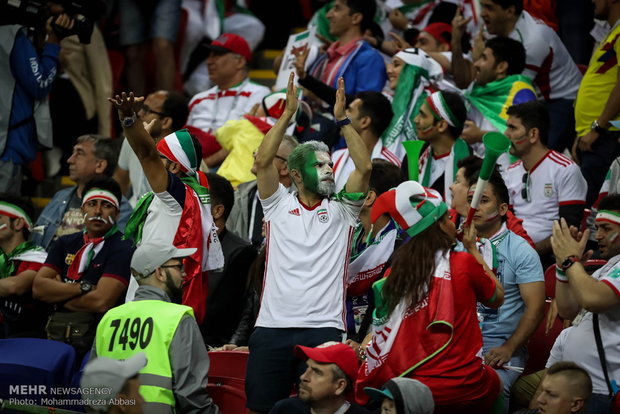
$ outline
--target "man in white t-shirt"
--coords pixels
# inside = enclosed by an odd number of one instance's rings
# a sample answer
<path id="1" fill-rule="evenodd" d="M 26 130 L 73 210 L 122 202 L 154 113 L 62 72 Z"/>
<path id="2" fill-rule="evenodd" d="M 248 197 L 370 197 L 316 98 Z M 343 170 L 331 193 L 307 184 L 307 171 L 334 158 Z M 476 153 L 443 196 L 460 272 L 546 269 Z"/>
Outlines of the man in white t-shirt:
<path id="1" fill-rule="evenodd" d="M 300 145 L 290 154 L 288 161 L 290 174 L 298 189 L 297 193 L 290 194 L 279 182 L 277 170 L 273 161 L 289 121 L 296 112 L 298 103 L 292 73 L 289 79 L 285 112 L 267 134 L 257 152 L 256 161 L 258 191 L 265 218 L 267 254 L 260 309 L 254 331 L 249 342 L 250 353 L 246 382 L 247 407 L 254 413 L 267 413 L 278 400 L 287 397 L 302 368 L 292 352 L 296 344 L 313 347 L 328 341 L 342 342 L 345 328 L 345 279 L 351 248 L 350 244 L 357 218 L 362 206 L 372 167 L 369 151 L 345 114 L 344 79 L 339 79 L 334 112 L 336 123 L 340 126 L 356 168 L 350 175 L 343 191 L 334 196 L 333 172 L 327 146 L 321 142 L 310 141 Z"/>
<path id="2" fill-rule="evenodd" d="M 382 159 L 398 166 L 402 163 L 398 157 L 382 145 L 381 136 L 390 123 L 393 114 L 390 101 L 381 92 L 365 91 L 357 94 L 355 99 L 350 103 L 347 109 L 347 115 L 351 120 L 351 124 L 361 138 L 371 155 L 371 159 Z M 337 192 L 343 189 L 350 175 L 355 169 L 355 164 L 347 148 L 335 151 L 332 155 L 333 169 L 335 177 L 335 188 Z"/>
<path id="3" fill-rule="evenodd" d="M 481 12 L 481 17 L 484 22 L 483 36 L 487 37 L 502 36 L 509 37 L 522 43 L 526 52 L 526 67 L 522 74 L 532 79 L 537 89 L 538 93 L 544 100 L 551 119 L 551 127 L 549 137 L 549 148 L 562 152 L 570 142 L 566 143 L 567 134 L 571 134 L 574 123 L 573 102 L 576 96 L 582 76 L 578 68 L 556 32 L 543 22 L 532 17 L 528 12 L 523 10 L 523 0 L 480 0 Z M 455 74 L 460 73 L 470 74 L 469 82 L 473 79 L 474 71 L 460 70 L 455 69 Z M 457 81 L 458 86 L 465 88 L 470 82 L 462 83 Z M 467 61 L 462 60 L 463 65 L 468 65 Z"/>
<path id="4" fill-rule="evenodd" d="M 592 379 L 593 393 L 588 412 L 605 413 L 610 412 L 609 388 L 603 372 L 595 339 L 594 329 L 595 323 L 599 324 L 602 346 L 605 352 L 609 379 L 620 381 L 620 326 L 617 322 L 620 318 L 620 194 L 604 197 L 599 204 L 599 211 L 596 217 L 596 239 L 599 245 L 600 257 L 608 262 L 590 276 L 580 261 L 590 257 L 592 252 L 584 252 L 589 232 L 587 231 L 577 240 L 572 237 L 576 234 L 576 229 L 570 229 L 565 220 L 554 222 L 552 242 L 553 251 L 556 257 L 556 299 L 560 316 L 569 320 L 574 320 L 573 326 L 567 335 L 562 354 L 563 359 L 574 361 L 586 369 Z"/>
<path id="5" fill-rule="evenodd" d="M 187 101 L 180 93 L 161 90 L 147 96 L 138 114 L 139 119 L 145 124 L 150 124 L 149 133 L 156 143 L 162 138 L 181 128 L 185 123 L 188 114 Z M 145 176 L 140 162 L 128 143 L 125 139 L 122 144 L 117 166 L 113 177 L 121 187 L 123 194 L 127 195 L 131 186 L 130 204 L 134 209 L 140 197 L 152 190 Z"/>
<path id="6" fill-rule="evenodd" d="M 553 221 L 562 217 L 571 225 L 578 227 L 581 223 L 587 188 L 587 184 L 576 164 L 568 158 L 546 146 L 549 123 L 549 118 L 544 105 L 538 101 L 534 101 L 510 107 L 507 112 L 509 116 L 505 134 L 512 141 L 510 153 L 521 159 L 508 167 L 503 174 L 509 193 L 511 205 L 515 215 L 523 219 L 523 226 L 534 242 L 545 266 L 545 257 L 551 250 L 550 239 Z"/>
<path id="7" fill-rule="evenodd" d="M 244 38 L 232 33 L 224 33 L 212 42 L 208 47 L 211 51 L 206 61 L 211 81 L 215 86 L 192 97 L 189 104 L 189 115 L 187 121 L 187 126 L 191 133 L 198 137 L 203 148 L 202 155 L 209 166 L 218 166 L 226 156 L 227 152 L 221 148 L 214 135 L 215 130 L 224 125 L 225 121 L 240 119 L 244 114 L 249 113 L 255 104 L 260 104 L 263 98 L 271 92 L 268 87 L 250 81 L 248 74 L 248 67 L 252 54 L 249 46 Z"/>

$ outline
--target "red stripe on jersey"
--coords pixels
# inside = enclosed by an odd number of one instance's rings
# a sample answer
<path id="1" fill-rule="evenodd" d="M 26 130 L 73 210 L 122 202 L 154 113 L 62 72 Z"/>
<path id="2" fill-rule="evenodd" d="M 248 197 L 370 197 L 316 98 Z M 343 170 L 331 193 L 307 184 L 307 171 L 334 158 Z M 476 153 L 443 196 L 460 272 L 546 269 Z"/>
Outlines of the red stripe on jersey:
<path id="1" fill-rule="evenodd" d="M 346 254 L 344 266 L 343 281 L 343 300 L 342 302 L 343 306 L 341 315 L 342 317 L 343 324 L 345 331 L 347 330 L 346 319 L 346 302 L 347 286 L 348 270 L 350 261 L 350 257 L 351 247 L 354 230 L 354 226 L 349 226 L 348 242 L 346 250 Z"/>
<path id="2" fill-rule="evenodd" d="M 568 166 L 573 163 L 567 158 L 557 153 L 550 153 L 549 155 L 549 159 L 557 164 L 558 164 L 564 167 L 568 167 Z"/>
<path id="3" fill-rule="evenodd" d="M 567 205 L 581 205 L 585 204 L 585 201 L 583 200 L 569 200 L 560 202 L 559 203 L 560 206 Z"/>
<path id="4" fill-rule="evenodd" d="M 602 280 L 600 281 L 604 283 L 608 286 L 613 290 L 617 297 L 620 297 L 620 290 L 613 285 L 610 281 L 606 280 Z"/>
<path id="5" fill-rule="evenodd" d="M 347 150 L 343 150 L 341 155 L 336 161 L 333 167 L 333 169 L 334 175 L 337 170 L 340 164 L 340 163 L 345 157 L 347 153 Z"/>
<path id="6" fill-rule="evenodd" d="M 260 306 L 261 306 L 267 279 L 267 274 L 269 254 L 270 236 L 270 221 L 265 221 L 265 237 L 266 241 L 265 248 L 265 263 L 263 279 L 259 301 L 259 312 L 256 314 L 258 315 L 260 311 Z"/>
<path id="7" fill-rule="evenodd" d="M 395 154 L 388 149 L 384 147 L 383 147 L 381 151 L 381 154 L 390 162 L 400 167 L 401 166 L 401 162 Z"/>
<path id="8" fill-rule="evenodd" d="M 530 175 L 532 173 L 533 173 L 536 168 L 551 154 L 552 150 L 548 150 L 546 154 L 529 170 Z"/>
<path id="9" fill-rule="evenodd" d="M 520 160 L 519 160 L 515 162 L 508 167 L 507 170 L 509 170 L 513 168 L 515 168 L 520 165 L 521 165 L 522 161 Z"/>
<path id="10" fill-rule="evenodd" d="M 574 161 L 565 155 L 559 152 L 552 150 L 552 155 L 558 159 L 569 163 L 570 164 L 574 163 Z"/>

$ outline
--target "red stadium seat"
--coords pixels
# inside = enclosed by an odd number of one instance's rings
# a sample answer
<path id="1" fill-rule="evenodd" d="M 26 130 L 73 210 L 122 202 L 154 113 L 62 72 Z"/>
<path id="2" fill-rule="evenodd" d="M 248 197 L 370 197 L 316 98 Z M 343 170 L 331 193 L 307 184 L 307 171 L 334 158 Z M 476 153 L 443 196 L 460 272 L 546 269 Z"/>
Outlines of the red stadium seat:
<path id="1" fill-rule="evenodd" d="M 551 299 L 555 298 L 555 285 L 556 281 L 555 272 L 555 264 L 552 264 L 546 269 L 544 274 L 545 284 L 545 294 L 547 298 Z"/>
<path id="2" fill-rule="evenodd" d="M 563 321 L 558 317 L 556 317 L 549 333 L 545 334 L 546 316 L 549 311 L 550 303 L 548 300 L 545 304 L 545 316 L 537 329 L 530 339 L 528 345 L 528 349 L 529 357 L 525 365 L 523 375 L 527 375 L 538 371 L 544 368 L 550 353 L 550 351 L 557 337 L 563 329 Z"/>
<path id="3" fill-rule="evenodd" d="M 229 385 L 226 385 L 209 383 L 207 386 L 207 390 L 209 395 L 218 406 L 221 412 L 227 414 L 242 414 L 247 412 L 246 406 L 246 400 L 245 393 L 241 390 Z"/>
<path id="4" fill-rule="evenodd" d="M 249 352 L 223 351 L 212 351 L 208 353 L 210 361 L 208 392 L 220 409 L 221 413 L 242 414 L 246 412 L 245 380 L 248 356 Z"/>

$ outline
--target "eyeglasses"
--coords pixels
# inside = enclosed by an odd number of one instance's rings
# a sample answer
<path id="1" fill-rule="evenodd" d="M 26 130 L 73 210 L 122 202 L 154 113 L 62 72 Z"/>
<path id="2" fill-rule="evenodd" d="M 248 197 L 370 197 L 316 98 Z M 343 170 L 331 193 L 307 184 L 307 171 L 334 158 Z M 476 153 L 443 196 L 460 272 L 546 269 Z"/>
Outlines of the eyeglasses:
<path id="1" fill-rule="evenodd" d="M 173 265 L 162 265 L 159 267 L 164 268 L 174 268 L 178 270 L 179 272 L 183 272 L 184 270 L 184 265 L 182 264 L 175 264 Z"/>
<path id="2" fill-rule="evenodd" d="M 529 187 L 530 189 L 530 176 L 529 172 L 525 172 L 522 178 L 522 182 L 523 186 L 521 193 L 522 198 L 527 202 L 531 202 Z"/>
<path id="3" fill-rule="evenodd" d="M 162 112 L 159 112 L 152 109 L 147 105 L 143 104 L 145 105 L 142 105 L 141 110 L 146 115 L 150 113 L 156 114 L 157 115 L 161 117 L 165 117 L 168 116 L 168 115 Z"/>

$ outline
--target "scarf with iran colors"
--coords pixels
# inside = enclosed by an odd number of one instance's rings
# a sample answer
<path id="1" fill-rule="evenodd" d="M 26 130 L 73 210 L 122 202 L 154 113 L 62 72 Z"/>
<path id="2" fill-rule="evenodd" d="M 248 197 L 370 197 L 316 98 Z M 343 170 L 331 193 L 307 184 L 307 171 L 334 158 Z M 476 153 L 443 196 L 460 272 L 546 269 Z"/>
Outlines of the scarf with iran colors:
<path id="1" fill-rule="evenodd" d="M 429 93 L 433 82 L 440 80 L 443 75 L 441 66 L 420 49 L 412 48 L 400 51 L 394 57 L 403 60 L 406 64 L 401 71 L 398 80 L 392 103 L 393 117 L 388 127 L 381 138 L 384 146 L 402 160 L 406 154 L 402 142 L 410 140 L 418 140 L 413 120 Z"/>
<path id="2" fill-rule="evenodd" d="M 373 239 L 367 238 L 364 248 L 359 252 L 352 252 L 351 257 L 351 262 L 348 267 L 347 276 L 347 296 L 357 296 L 365 294 L 371 289 L 373 283 L 381 273 L 385 264 L 393 252 L 398 233 L 398 229 L 394 221 L 390 221 Z M 360 223 L 354 234 L 352 246 L 359 246 L 362 242 L 360 239 L 363 232 L 363 228 Z"/>
<path id="3" fill-rule="evenodd" d="M 38 263 L 44 263 L 47 256 L 47 252 L 29 241 L 25 241 L 16 247 L 11 253 L 7 254 L 0 250 L 0 280 L 10 276 L 14 276 L 17 269 L 16 261 L 24 261 Z"/>
<path id="4" fill-rule="evenodd" d="M 522 75 L 511 75 L 502 79 L 491 82 L 483 86 L 479 86 L 474 83 L 471 89 L 464 94 L 467 103 L 474 106 L 498 131 L 503 133 L 506 129 L 506 124 L 508 117 L 506 111 L 512 106 L 531 101 L 536 100 L 536 94 L 529 78 Z"/>
<path id="5" fill-rule="evenodd" d="M 368 396 L 364 391 L 364 387 L 380 387 L 391 378 L 408 376 L 417 368 L 439 354 L 451 343 L 455 318 L 454 311 L 453 287 L 450 275 L 450 253 L 437 252 L 435 257 L 436 265 L 431 290 L 421 302 L 412 307 L 407 306 L 405 300 L 401 300 L 391 314 L 387 315 L 382 296 L 382 288 L 388 275 L 374 284 L 376 308 L 373 314 L 372 337 L 366 349 L 367 358 L 360 368 L 355 386 L 355 395 L 357 403 L 364 404 L 368 401 Z"/>
<path id="6" fill-rule="evenodd" d="M 199 324 L 203 321 L 206 311 L 206 301 L 208 286 L 206 271 L 221 268 L 224 264 L 223 252 L 211 214 L 210 201 L 207 178 L 201 171 L 197 171 L 200 159 L 194 148 L 191 136 L 185 129 L 166 136 L 157 145 L 158 151 L 168 159 L 179 164 L 186 177 L 181 178 L 186 190 L 185 201 L 178 228 L 173 241 L 173 245 L 178 248 L 197 248 L 196 252 L 184 260 L 186 276 L 183 285 L 183 304 L 193 308 L 196 319 Z M 142 197 L 133 212 L 125 229 L 125 238 L 133 240 L 134 245 L 140 244 L 142 240 L 142 234 L 149 208 L 154 197 L 153 192 L 149 192 Z"/>
<path id="7" fill-rule="evenodd" d="M 443 199 L 447 205 L 451 205 L 452 194 L 449 188 L 454 181 L 458 168 L 457 164 L 461 159 L 465 158 L 471 154 L 469 147 L 465 141 L 460 138 L 457 138 L 450 152 L 445 171 L 443 175 L 444 177 L 444 190 Z M 432 169 L 433 155 L 432 147 L 428 146 L 419 158 L 418 168 L 420 180 L 423 186 L 429 187 L 434 183 L 430 183 Z"/>
<path id="8" fill-rule="evenodd" d="M 93 259 L 101 250 L 105 244 L 105 240 L 119 231 L 116 225 L 113 225 L 106 233 L 103 237 L 89 237 L 85 230 L 83 234 L 83 240 L 84 244 L 77 252 L 67 271 L 67 277 L 70 279 L 75 281 L 80 280 L 83 274 L 89 267 Z"/>

